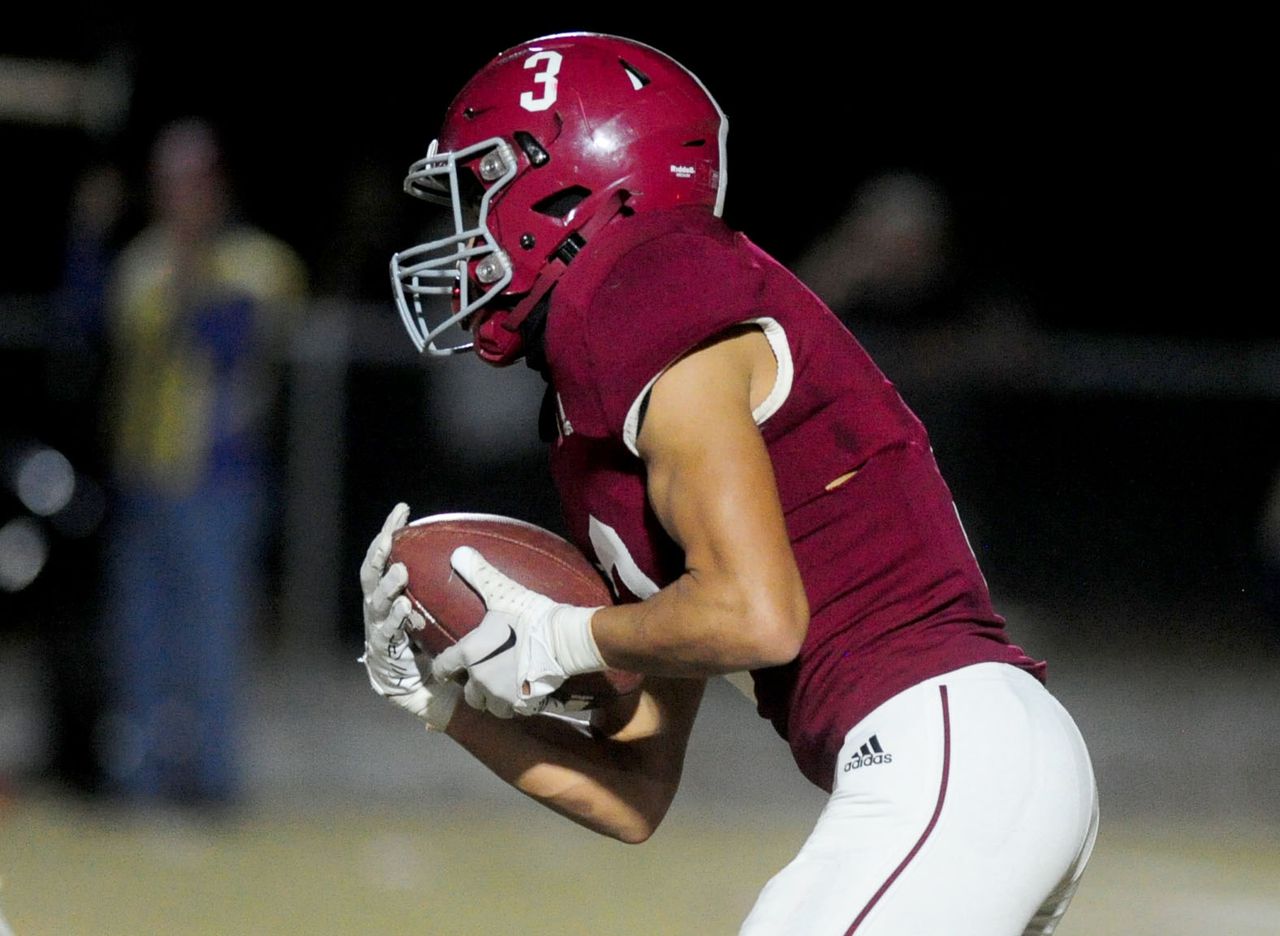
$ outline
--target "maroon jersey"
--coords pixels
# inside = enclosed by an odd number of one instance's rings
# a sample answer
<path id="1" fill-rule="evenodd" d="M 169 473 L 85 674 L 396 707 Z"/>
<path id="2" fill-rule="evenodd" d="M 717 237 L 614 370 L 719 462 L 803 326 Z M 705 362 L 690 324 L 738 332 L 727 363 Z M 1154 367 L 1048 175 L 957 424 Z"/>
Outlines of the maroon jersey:
<path id="1" fill-rule="evenodd" d="M 772 462 L 790 539 L 810 604 L 811 620 L 801 651 L 792 663 L 753 672 L 759 710 L 789 742 L 798 766 L 813 783 L 830 790 L 836 757 L 848 729 L 886 699 L 924 679 L 976 662 L 1005 661 L 1043 677 L 1043 667 L 1009 642 L 931 452 L 926 433 L 889 382 L 835 316 L 787 270 L 704 210 L 678 209 L 634 218 L 582 255 L 558 284 L 547 320 L 545 351 L 558 405 L 559 434 L 552 451 L 552 468 L 571 536 L 609 575 L 622 601 L 643 599 L 684 572 L 684 553 L 663 529 L 647 501 L 645 467 L 634 449 L 643 398 L 667 365 L 702 341 L 742 322 L 761 326 L 777 357 L 778 376 L 771 395 L 754 413 Z"/>

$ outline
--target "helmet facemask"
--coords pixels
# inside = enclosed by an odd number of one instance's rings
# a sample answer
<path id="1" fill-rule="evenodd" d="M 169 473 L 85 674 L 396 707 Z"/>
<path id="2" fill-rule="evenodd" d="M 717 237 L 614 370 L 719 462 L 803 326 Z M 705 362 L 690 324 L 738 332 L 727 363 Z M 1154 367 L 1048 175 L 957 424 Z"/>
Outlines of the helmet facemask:
<path id="1" fill-rule="evenodd" d="M 438 153 L 438 141 L 433 141 L 426 156 L 412 165 L 403 185 L 409 195 L 450 208 L 455 233 L 392 255 L 391 280 L 398 310 L 417 350 L 441 357 L 471 350 L 472 341 L 447 346 L 436 343 L 443 333 L 454 326 L 464 326 L 474 314 L 506 289 L 514 276 L 511 261 L 489 231 L 488 218 L 491 201 L 517 174 L 519 162 L 511 146 L 500 138 L 491 138 L 453 152 Z M 450 313 L 434 312 L 448 301 Z"/>

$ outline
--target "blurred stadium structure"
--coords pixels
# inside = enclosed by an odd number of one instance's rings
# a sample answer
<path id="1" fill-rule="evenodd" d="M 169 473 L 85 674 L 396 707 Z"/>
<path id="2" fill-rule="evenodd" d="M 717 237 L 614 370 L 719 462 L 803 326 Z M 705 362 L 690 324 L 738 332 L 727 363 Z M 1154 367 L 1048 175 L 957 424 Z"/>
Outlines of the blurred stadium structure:
<path id="1" fill-rule="evenodd" d="M 344 39 L 353 67 L 324 75 L 283 35 L 245 39 L 227 25 L 185 53 L 127 19 L 109 38 L 0 39 L 0 147 L 16 178 L 0 297 L 0 933 L 87 932 L 360 932 L 422 918 L 421 932 L 487 932 L 530 905 L 522 830 L 580 873 L 540 888 L 527 932 L 726 932 L 805 831 L 822 799 L 795 776 L 783 747 L 727 686 L 712 692 L 692 747 L 687 783 L 662 834 L 642 850 L 618 850 L 523 804 L 440 738 L 428 738 L 370 694 L 359 667 L 356 565 L 370 534 L 397 498 L 421 513 L 460 508 L 510 513 L 554 527 L 558 521 L 535 438 L 538 379 L 521 369 L 492 373 L 467 360 L 424 371 L 383 296 L 386 258 L 424 221 L 407 198 L 391 204 L 402 168 L 419 155 L 456 81 L 498 47 L 549 29 L 524 20 L 476 49 L 442 48 L 428 88 L 409 61 L 387 61 L 379 27 L 361 19 Z M 651 23 L 602 25 L 662 45 L 696 66 L 734 119 L 729 219 L 780 255 L 800 262 L 836 242 L 845 206 L 876 203 L 864 181 L 913 173 L 934 188 L 947 276 L 914 284 L 915 318 L 883 300 L 853 328 L 923 419 L 1014 638 L 1050 662 L 1050 685 L 1076 715 L 1094 754 L 1105 816 L 1097 856 L 1062 933 L 1280 933 L 1280 431 L 1280 325 L 1250 310 L 1212 244 L 1216 228 L 1189 206 L 1188 185 L 1248 185 L 1140 134 L 1110 98 L 1051 79 L 1052 63 L 1004 62 L 1030 82 L 1023 98 L 975 76 L 916 97 L 900 88 L 856 109 L 857 145 L 832 136 L 826 98 L 834 87 L 883 87 L 883 60 L 850 64 L 848 45 L 772 50 L 775 73 L 802 61 L 820 100 L 789 100 L 760 89 L 713 37 Z M 244 812 L 220 819 L 120 809 L 66 792 L 96 790 L 94 653 L 101 521 L 108 506 L 98 439 L 93 347 L 68 346 L 57 310 L 70 194 L 86 167 L 117 162 L 134 189 L 149 138 L 165 119 L 206 111 L 229 136 L 232 165 L 255 217 L 302 247 L 321 289 L 283 363 L 272 589 L 263 596 Z M 845 162 L 808 193 L 781 155 Z M 198 608 L 174 637 L 199 641 Z M 409 120 L 392 89 L 419 90 Z M 593 868 L 593 895 L 580 894 L 581 868 Z M 118 230 L 138 227 L 138 196 Z M 667 893 L 663 908 L 644 902 L 650 888 Z M 1165 124 L 1159 101 L 1146 118 Z"/>

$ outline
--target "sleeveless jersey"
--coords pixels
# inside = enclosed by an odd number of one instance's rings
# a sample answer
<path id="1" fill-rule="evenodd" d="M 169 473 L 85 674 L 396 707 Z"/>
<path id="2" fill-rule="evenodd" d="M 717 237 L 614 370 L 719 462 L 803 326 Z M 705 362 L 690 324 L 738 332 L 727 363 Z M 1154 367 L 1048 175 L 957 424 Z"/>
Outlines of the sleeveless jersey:
<path id="1" fill-rule="evenodd" d="M 923 680 L 973 663 L 1002 660 L 1043 678 L 1044 667 L 1009 642 L 934 459 L 923 427 L 850 333 L 813 293 L 769 256 L 702 209 L 677 209 L 627 219 L 573 262 L 553 294 L 543 341 L 560 430 L 551 450 L 551 466 L 571 537 L 608 575 L 621 601 L 643 599 L 683 574 L 683 553 L 663 528 L 647 501 L 645 466 L 636 453 L 635 438 L 647 390 L 669 364 L 704 340 L 743 322 L 761 327 L 777 358 L 778 376 L 771 394 L 754 413 L 772 462 L 788 532 L 812 611 L 808 632 L 798 657 L 790 664 L 753 671 L 758 709 L 786 739 L 802 772 L 820 788 L 831 790 L 835 760 L 848 729 L 886 699 Z"/>

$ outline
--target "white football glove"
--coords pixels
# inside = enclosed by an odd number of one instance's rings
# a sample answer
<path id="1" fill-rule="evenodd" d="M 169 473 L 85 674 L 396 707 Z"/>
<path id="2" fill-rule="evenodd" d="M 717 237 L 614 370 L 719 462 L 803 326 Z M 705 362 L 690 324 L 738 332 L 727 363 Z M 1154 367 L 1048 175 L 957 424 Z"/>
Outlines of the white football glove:
<path id="1" fill-rule="evenodd" d="M 549 697 L 569 676 L 607 669 L 591 634 L 590 623 L 596 609 L 561 604 L 518 583 L 490 565 L 474 547 L 459 547 L 451 556 L 452 567 L 482 598 L 488 611 L 475 629 L 435 658 L 432 671 L 438 681 L 448 680 L 463 669 L 469 674 L 463 695 L 469 705 L 501 717 L 565 712 L 564 702 Z"/>
<path id="2" fill-rule="evenodd" d="M 425 721 L 430 729 L 444 731 L 451 718 L 461 690 L 457 683 L 439 683 L 429 677 L 424 681 L 405 629 L 407 623 L 420 628 L 424 622 L 403 591 L 408 579 L 406 567 L 399 562 L 387 568 L 393 533 L 406 524 L 409 507 L 401 502 L 394 508 L 370 546 L 360 571 L 365 632 L 365 652 L 359 660 L 365 664 L 371 685 L 376 692 Z"/>

